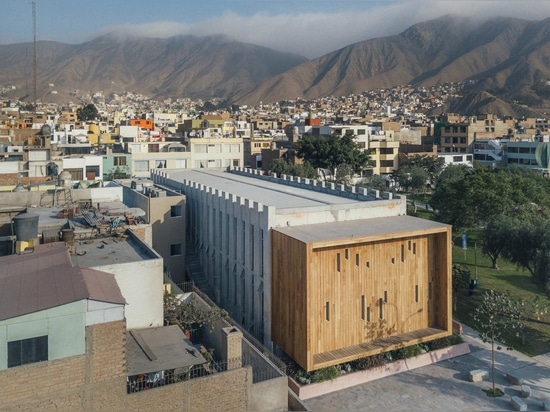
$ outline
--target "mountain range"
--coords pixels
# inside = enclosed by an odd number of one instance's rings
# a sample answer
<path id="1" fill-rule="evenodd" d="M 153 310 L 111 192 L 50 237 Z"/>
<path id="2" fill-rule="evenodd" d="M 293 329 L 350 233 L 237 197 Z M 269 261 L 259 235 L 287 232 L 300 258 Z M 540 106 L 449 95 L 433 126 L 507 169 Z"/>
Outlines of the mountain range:
<path id="1" fill-rule="evenodd" d="M 36 45 L 37 97 L 43 100 L 64 99 L 75 89 L 82 91 L 103 91 L 105 96 L 111 93 L 136 92 L 158 99 L 184 97 L 207 100 L 217 98 L 233 103 L 250 104 L 273 102 L 301 97 L 309 99 L 332 95 L 337 96 L 400 85 L 431 86 L 449 82 L 468 81 L 468 93 L 487 92 L 498 101 L 544 109 L 550 105 L 550 19 L 531 21 L 513 18 L 495 18 L 483 21 L 461 16 L 449 15 L 414 25 L 397 35 L 361 41 L 314 59 L 237 41 L 221 36 L 200 37 L 192 36 L 175 36 L 167 39 L 108 35 L 77 45 L 39 41 Z M 0 85 L 17 85 L 15 96 L 32 100 L 33 68 L 33 43 L 0 45 Z"/>

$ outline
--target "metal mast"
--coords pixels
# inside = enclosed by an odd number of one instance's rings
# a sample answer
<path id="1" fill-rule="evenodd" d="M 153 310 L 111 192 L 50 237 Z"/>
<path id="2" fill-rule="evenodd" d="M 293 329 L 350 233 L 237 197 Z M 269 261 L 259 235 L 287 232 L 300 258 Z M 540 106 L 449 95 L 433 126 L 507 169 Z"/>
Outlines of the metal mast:
<path id="1" fill-rule="evenodd" d="M 37 98 L 37 57 L 36 34 L 36 2 L 32 0 L 32 7 L 33 29 L 33 96 L 35 108 L 36 110 Z"/>

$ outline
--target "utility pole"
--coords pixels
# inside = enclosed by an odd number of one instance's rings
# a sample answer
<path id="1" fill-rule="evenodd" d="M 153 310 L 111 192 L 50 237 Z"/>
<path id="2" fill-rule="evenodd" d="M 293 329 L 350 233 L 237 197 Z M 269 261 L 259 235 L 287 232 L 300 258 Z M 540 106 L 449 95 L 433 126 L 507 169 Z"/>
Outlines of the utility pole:
<path id="1" fill-rule="evenodd" d="M 37 57 L 36 34 L 36 2 L 32 0 L 32 7 L 33 29 L 33 95 L 35 110 L 36 112 L 37 96 Z"/>

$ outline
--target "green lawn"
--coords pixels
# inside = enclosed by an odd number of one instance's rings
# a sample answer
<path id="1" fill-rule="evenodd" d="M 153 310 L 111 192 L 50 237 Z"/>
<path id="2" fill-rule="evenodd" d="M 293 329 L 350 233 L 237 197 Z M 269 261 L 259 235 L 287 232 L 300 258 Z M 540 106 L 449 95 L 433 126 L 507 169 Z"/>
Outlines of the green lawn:
<path id="1" fill-rule="evenodd" d="M 477 270 L 478 287 L 475 291 L 473 296 L 469 296 L 467 292 L 459 296 L 457 303 L 457 309 L 453 314 L 455 318 L 469 326 L 476 328 L 472 316 L 475 307 L 479 304 L 482 293 L 490 289 L 502 292 L 508 291 L 512 297 L 529 299 L 537 295 L 541 297 L 544 303 L 548 308 L 548 313 L 539 319 L 529 322 L 526 331 L 525 346 L 520 337 L 511 336 L 506 340 L 516 349 L 530 356 L 534 356 L 550 352 L 550 299 L 537 288 L 532 281 L 530 273 L 502 259 L 498 261 L 499 270 L 492 269 L 491 260 L 482 251 L 481 231 L 466 231 L 468 239 L 468 246 L 466 250 L 462 249 L 460 236 L 453 237 L 453 263 L 458 264 L 470 271 L 471 278 L 475 278 Z M 429 215 L 423 214 L 418 217 L 429 218 Z"/>

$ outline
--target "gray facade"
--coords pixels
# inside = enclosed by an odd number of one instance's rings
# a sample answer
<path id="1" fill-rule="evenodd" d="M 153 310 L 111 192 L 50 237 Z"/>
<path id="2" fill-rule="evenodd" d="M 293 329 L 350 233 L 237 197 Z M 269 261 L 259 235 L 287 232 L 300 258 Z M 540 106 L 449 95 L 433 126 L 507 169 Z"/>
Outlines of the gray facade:
<path id="1" fill-rule="evenodd" d="M 272 228 L 364 219 L 376 217 L 406 215 L 406 199 L 375 191 L 360 190 L 330 183 L 289 177 L 263 176 L 259 172 L 248 169 L 232 168 L 230 172 L 207 170 L 154 170 L 151 177 L 154 182 L 181 192 L 187 197 L 187 227 L 189 239 L 195 243 L 210 287 L 218 304 L 228 310 L 230 315 L 266 345 L 271 346 L 271 251 L 270 232 Z"/>

